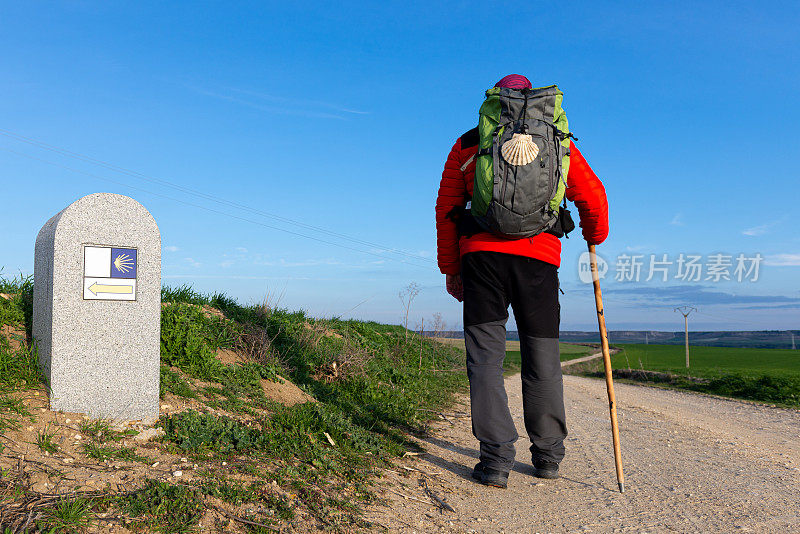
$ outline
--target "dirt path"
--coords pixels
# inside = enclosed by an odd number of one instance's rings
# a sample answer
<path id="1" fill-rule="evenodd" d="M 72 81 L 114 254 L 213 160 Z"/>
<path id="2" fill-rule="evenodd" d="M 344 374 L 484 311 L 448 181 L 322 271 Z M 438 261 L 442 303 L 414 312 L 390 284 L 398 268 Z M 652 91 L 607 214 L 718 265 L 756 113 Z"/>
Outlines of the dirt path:
<path id="1" fill-rule="evenodd" d="M 477 445 L 471 433 L 468 403 L 456 408 L 467 413 L 445 414 L 449 420 L 436 425 L 432 437 L 422 440 L 427 453 L 407 462 L 397 473 L 386 472 L 384 494 L 389 505 L 371 509 L 368 517 L 396 532 L 421 532 L 800 532 L 800 412 L 694 394 L 625 384 L 616 385 L 627 493 L 617 493 L 604 381 L 565 375 L 565 393 L 569 430 L 566 457 L 561 466 L 562 479 L 546 482 L 533 477 L 522 420 L 520 377 L 516 374 L 505 381 L 520 436 L 517 446 L 517 461 L 506 491 L 477 485 L 469 477 L 477 458 Z M 421 472 L 426 472 L 429 488 L 446 500 L 456 511 L 440 513 L 420 485 Z"/>
<path id="2" fill-rule="evenodd" d="M 602 351 L 581 357 L 573 359 L 567 360 L 561 362 L 561 367 L 563 368 L 573 364 L 581 363 L 601 358 L 603 355 Z M 620 350 L 616 349 L 610 350 L 610 356 L 616 354 Z"/>

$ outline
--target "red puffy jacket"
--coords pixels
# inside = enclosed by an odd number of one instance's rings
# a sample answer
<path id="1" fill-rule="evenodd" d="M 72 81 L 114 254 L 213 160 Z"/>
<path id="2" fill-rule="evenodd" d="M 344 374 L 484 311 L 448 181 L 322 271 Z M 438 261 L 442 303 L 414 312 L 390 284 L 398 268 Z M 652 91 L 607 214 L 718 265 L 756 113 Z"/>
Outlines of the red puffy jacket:
<path id="1" fill-rule="evenodd" d="M 477 152 L 477 144 L 473 142 L 477 132 L 472 130 L 457 140 L 446 161 L 436 204 L 437 247 L 439 270 L 445 274 L 460 274 L 460 257 L 466 253 L 480 251 L 492 251 L 534 258 L 559 266 L 561 258 L 561 243 L 558 237 L 549 233 L 541 233 L 530 238 L 514 239 L 505 239 L 486 232 L 479 233 L 469 237 L 459 237 L 455 222 L 447 216 L 455 206 L 465 206 L 472 196 L 475 167 L 474 156 Z M 567 199 L 575 203 L 578 209 L 583 236 L 589 244 L 601 244 L 608 236 L 608 205 L 604 187 L 575 145 L 570 145 L 571 154 L 566 193 Z M 467 140 L 462 148 L 462 141 Z"/>

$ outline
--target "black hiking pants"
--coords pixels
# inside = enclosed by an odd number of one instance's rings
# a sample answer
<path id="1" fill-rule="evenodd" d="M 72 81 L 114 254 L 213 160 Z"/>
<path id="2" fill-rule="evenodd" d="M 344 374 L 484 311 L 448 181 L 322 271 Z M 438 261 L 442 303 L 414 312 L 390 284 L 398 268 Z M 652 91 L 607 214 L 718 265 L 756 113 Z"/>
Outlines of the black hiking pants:
<path id="1" fill-rule="evenodd" d="M 525 428 L 531 442 L 532 459 L 559 463 L 563 459 L 565 451 L 563 442 L 567 434 L 558 341 L 560 316 L 557 267 L 539 260 L 496 252 L 474 252 L 462 256 L 462 269 L 465 335 L 473 433 L 480 442 L 480 459 L 487 466 L 507 472 L 512 469 L 518 433 L 511 416 L 504 384 L 502 365 L 506 349 L 506 326 L 509 303 L 514 311 L 520 338 L 522 391 Z"/>

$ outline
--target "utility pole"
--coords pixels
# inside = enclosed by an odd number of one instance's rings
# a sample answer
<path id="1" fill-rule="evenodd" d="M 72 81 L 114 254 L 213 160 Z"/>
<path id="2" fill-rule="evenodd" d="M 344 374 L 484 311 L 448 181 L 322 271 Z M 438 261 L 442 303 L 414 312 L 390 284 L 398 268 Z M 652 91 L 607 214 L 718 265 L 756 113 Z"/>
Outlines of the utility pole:
<path id="1" fill-rule="evenodd" d="M 686 365 L 687 370 L 690 366 L 689 353 L 689 348 L 688 325 L 688 318 L 689 314 L 693 311 L 697 312 L 697 309 L 693 307 L 687 306 L 683 306 L 673 309 L 680 313 L 684 316 L 685 322 L 685 343 Z"/>

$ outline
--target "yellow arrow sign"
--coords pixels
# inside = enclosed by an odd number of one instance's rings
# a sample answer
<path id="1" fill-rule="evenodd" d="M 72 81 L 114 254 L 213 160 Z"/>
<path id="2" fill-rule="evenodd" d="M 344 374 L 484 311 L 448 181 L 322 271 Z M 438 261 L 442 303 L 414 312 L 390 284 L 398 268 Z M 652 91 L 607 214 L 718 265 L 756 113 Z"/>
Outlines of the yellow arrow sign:
<path id="1" fill-rule="evenodd" d="M 133 294 L 133 286 L 129 285 L 111 285 L 99 284 L 95 282 L 88 288 L 93 294 L 97 295 L 98 293 L 117 294 Z"/>

